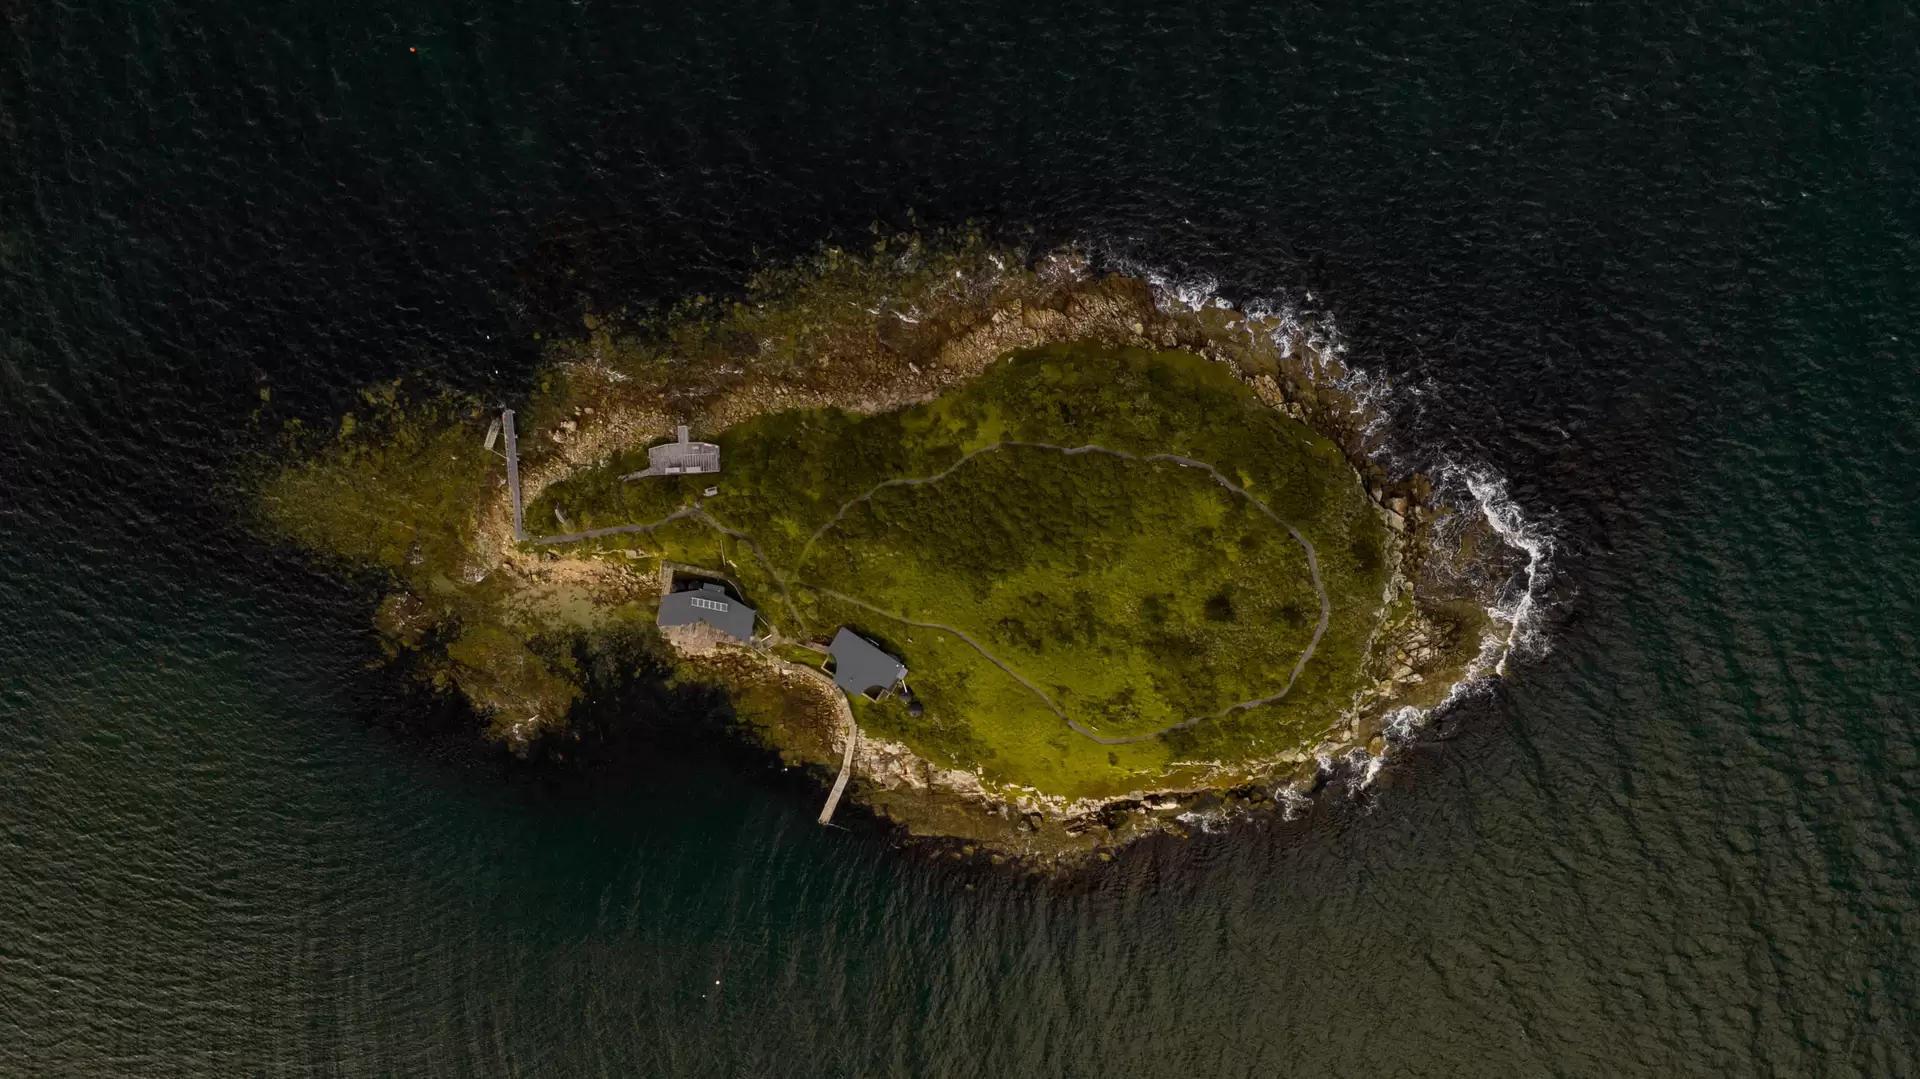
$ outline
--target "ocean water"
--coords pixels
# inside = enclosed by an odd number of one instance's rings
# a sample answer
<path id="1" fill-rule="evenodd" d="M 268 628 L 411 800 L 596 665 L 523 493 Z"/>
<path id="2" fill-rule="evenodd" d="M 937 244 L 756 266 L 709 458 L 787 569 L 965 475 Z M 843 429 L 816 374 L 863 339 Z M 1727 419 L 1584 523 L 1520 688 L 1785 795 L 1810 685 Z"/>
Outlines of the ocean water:
<path id="1" fill-rule="evenodd" d="M 1898 5 L 1226 4 L 402 2 L 9 2 L 0 6 L 0 1075 L 74 1075 L 1647 1075 L 1913 1076 L 1920 1068 L 1920 861 L 1916 857 L 1920 394 L 1920 19 Z M 1065 882 L 1008 877 L 892 849 L 873 829 L 814 826 L 815 788 L 697 735 L 650 740 L 570 768 L 514 769 L 471 747 L 459 723 L 371 667 L 367 592 L 257 542 L 232 516 L 232 478 L 261 442 L 249 423 L 263 385 L 287 413 L 330 417 L 367 381 L 423 369 L 508 401 L 526 385 L 539 334 L 576 326 L 582 299 L 646 302 L 737 287 L 754 265 L 883 228 L 973 222 L 1041 245 L 1069 240 L 1182 280 L 1331 315 L 1354 362 L 1391 389 L 1398 446 L 1423 465 L 1484 477 L 1554 546 L 1535 651 L 1445 715 L 1363 791 L 1336 784 L 1308 814 L 1151 843 Z"/>

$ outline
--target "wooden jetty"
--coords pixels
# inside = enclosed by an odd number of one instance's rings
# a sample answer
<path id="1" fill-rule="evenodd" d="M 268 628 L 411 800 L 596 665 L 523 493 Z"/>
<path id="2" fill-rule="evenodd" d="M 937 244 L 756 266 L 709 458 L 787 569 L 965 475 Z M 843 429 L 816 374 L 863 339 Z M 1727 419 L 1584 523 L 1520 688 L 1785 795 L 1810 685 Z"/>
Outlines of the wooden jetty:
<path id="1" fill-rule="evenodd" d="M 855 748 L 859 734 L 858 725 L 853 721 L 850 706 L 846 718 L 847 735 L 841 768 L 827 800 L 818 818 L 818 822 L 823 825 L 830 823 L 832 817 L 849 781 Z"/>
<path id="2" fill-rule="evenodd" d="M 518 474 L 517 451 L 517 441 L 514 420 L 514 413 L 511 409 L 504 410 L 501 418 L 505 441 L 514 535 L 515 541 L 523 541 L 527 538 L 524 530 L 522 497 Z"/>

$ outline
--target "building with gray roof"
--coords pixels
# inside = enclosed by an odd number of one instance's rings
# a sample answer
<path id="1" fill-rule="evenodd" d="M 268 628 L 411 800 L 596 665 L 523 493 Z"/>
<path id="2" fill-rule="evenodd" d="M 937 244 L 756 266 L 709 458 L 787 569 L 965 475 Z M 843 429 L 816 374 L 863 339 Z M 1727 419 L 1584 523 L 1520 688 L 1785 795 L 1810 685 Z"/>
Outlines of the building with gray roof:
<path id="1" fill-rule="evenodd" d="M 752 639 L 757 613 L 755 609 L 731 597 L 722 585 L 703 581 L 697 588 L 669 593 L 661 599 L 656 620 L 662 629 L 703 623 L 722 633 L 744 642 Z"/>
<path id="2" fill-rule="evenodd" d="M 689 428 L 683 424 L 677 427 L 677 441 L 649 448 L 649 467 L 641 471 L 622 475 L 622 480 L 632 480 L 654 476 L 716 473 L 720 472 L 720 449 L 715 443 L 689 441 Z"/>
<path id="3" fill-rule="evenodd" d="M 835 665 L 833 676 L 835 684 L 850 694 L 866 694 L 876 697 L 891 689 L 907 676 L 908 670 L 898 659 L 843 626 L 829 645 L 829 650 Z"/>

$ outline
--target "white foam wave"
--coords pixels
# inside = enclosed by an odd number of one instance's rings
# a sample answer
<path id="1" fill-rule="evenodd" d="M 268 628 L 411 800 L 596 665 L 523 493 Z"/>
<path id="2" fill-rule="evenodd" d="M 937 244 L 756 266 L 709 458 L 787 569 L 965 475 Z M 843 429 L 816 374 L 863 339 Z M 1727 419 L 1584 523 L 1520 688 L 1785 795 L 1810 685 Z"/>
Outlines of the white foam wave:
<path id="1" fill-rule="evenodd" d="M 1354 750 L 1348 754 L 1347 762 L 1352 769 L 1349 790 L 1356 793 L 1369 787 L 1383 768 L 1386 760 L 1386 755 L 1369 755 L 1365 748 Z"/>
<path id="2" fill-rule="evenodd" d="M 1384 719 L 1383 735 L 1390 740 L 1403 740 L 1409 737 L 1424 723 L 1427 711 L 1413 706 L 1404 706 L 1389 713 Z"/>
<path id="3" fill-rule="evenodd" d="M 1275 794 L 1281 818 L 1286 821 L 1297 820 L 1312 807 L 1313 801 L 1310 797 L 1294 789 L 1289 785 L 1282 785 Z"/>
<path id="4" fill-rule="evenodd" d="M 1509 546 L 1527 553 L 1523 587 L 1512 589 L 1488 613 L 1509 626 L 1504 652 L 1493 668 L 1495 674 L 1504 674 L 1508 660 L 1515 655 L 1536 656 L 1545 654 L 1550 644 L 1542 625 L 1540 598 L 1551 575 L 1555 544 L 1545 523 L 1529 519 L 1508 494 L 1507 480 L 1488 470 L 1463 471 L 1461 477 L 1491 529 Z"/>
<path id="5" fill-rule="evenodd" d="M 1178 814 L 1175 819 L 1191 828 L 1206 834 L 1216 834 L 1224 830 L 1231 822 L 1232 814 L 1222 807 L 1203 810 L 1191 810 Z"/>

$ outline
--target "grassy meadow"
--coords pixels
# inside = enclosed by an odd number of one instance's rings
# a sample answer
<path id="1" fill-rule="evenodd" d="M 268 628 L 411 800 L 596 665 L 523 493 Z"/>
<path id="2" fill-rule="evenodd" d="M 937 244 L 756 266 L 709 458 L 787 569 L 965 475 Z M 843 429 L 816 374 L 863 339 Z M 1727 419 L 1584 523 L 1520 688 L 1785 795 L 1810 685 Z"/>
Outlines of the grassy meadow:
<path id="1" fill-rule="evenodd" d="M 930 758 L 1057 794 L 1094 797 L 1177 780 L 1201 761 L 1243 758 L 1293 748 L 1331 724 L 1361 684 L 1362 652 L 1379 610 L 1387 573 L 1385 532 L 1350 466 L 1331 442 L 1264 405 L 1221 365 L 1187 353 L 1056 345 L 1014 354 L 962 388 L 927 404 L 871 417 L 826 410 L 773 413 L 720 432 L 722 475 L 619 480 L 647 464 L 644 446 L 548 487 L 526 512 L 532 535 L 655 521 L 696 502 L 716 521 L 753 538 L 752 547 L 693 519 L 569 546 L 627 551 L 722 569 L 741 581 L 769 624 L 790 638 L 823 639 L 848 624 L 902 656 L 926 714 L 910 718 L 901 702 L 856 702 L 864 728 L 908 743 Z M 1126 745 L 1104 745 L 1070 730 L 1049 704 L 952 633 L 907 624 L 926 621 L 962 629 L 1084 727 L 1112 738 L 1134 737 L 1281 690 L 1321 616 L 1302 547 L 1283 527 L 1200 469 L 1106 455 L 997 444 L 1096 445 L 1135 455 L 1174 454 L 1210 464 L 1313 542 L 1332 615 L 1316 654 L 1287 698 Z M 936 483 L 880 485 L 937 476 Z"/>

